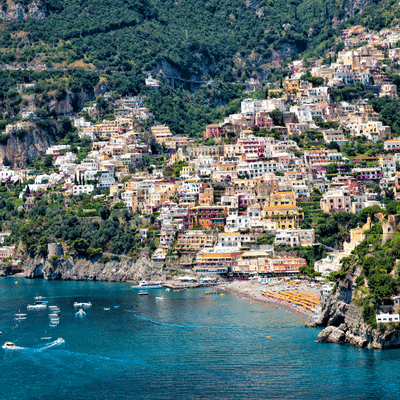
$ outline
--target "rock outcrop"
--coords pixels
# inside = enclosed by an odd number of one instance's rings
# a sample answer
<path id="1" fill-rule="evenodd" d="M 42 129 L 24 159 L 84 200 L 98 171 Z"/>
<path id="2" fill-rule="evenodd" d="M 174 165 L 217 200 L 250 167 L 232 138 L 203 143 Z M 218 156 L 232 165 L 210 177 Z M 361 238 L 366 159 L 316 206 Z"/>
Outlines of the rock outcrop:
<path id="1" fill-rule="evenodd" d="M 74 113 L 81 111 L 85 103 L 94 99 L 94 92 L 82 91 L 80 92 L 71 92 L 65 93 L 64 99 L 58 100 L 54 100 L 50 102 L 49 107 L 50 111 L 54 111 L 58 115 L 64 115 Z"/>
<path id="2" fill-rule="evenodd" d="M 13 134 L 8 138 L 6 145 L 0 145 L 0 161 L 6 164 L 10 164 L 15 167 L 24 167 L 28 160 L 32 161 L 40 155 L 44 154 L 49 146 L 51 146 L 53 139 L 51 135 L 48 132 L 35 127 L 26 132 L 24 135 L 20 136 Z"/>
<path id="3" fill-rule="evenodd" d="M 318 335 L 317 340 L 321 342 L 348 344 L 358 347 L 367 347 L 377 349 L 385 349 L 389 348 L 400 347 L 400 332 L 396 330 L 392 330 L 380 331 L 369 326 L 364 321 L 362 315 L 362 308 L 353 301 L 355 292 L 357 287 L 355 281 L 361 272 L 361 267 L 357 267 L 354 271 L 338 282 L 336 290 L 328 296 L 323 305 L 322 312 L 319 318 L 307 326 L 325 326 L 326 328 Z"/>
<path id="4" fill-rule="evenodd" d="M 47 7 L 39 2 L 33 2 L 26 6 L 20 3 L 13 4 L 9 6 L 6 10 L 0 10 L 0 18 L 7 21 L 12 22 L 16 22 L 24 20 L 31 18 L 38 21 L 42 21 L 46 19 L 49 14 Z"/>
<path id="5" fill-rule="evenodd" d="M 52 263 L 47 259 L 37 257 L 35 258 L 28 258 L 24 271 L 26 278 L 43 278 L 49 280 L 76 280 L 108 281 L 121 282 L 130 280 L 137 281 L 144 280 L 161 279 L 162 275 L 161 270 L 149 266 L 146 258 L 136 260 L 130 259 L 122 259 L 120 262 L 116 261 L 111 261 L 104 264 L 102 263 L 79 258 L 75 260 L 73 258 L 65 259 L 61 258 Z"/>

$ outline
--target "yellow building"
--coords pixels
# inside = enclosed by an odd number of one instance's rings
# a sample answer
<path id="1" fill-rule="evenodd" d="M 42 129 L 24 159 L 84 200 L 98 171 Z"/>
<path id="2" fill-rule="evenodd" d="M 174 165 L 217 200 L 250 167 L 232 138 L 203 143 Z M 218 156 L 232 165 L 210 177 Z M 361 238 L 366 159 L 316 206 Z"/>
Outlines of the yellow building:
<path id="1" fill-rule="evenodd" d="M 185 159 L 183 155 L 183 152 L 181 148 L 179 148 L 175 153 L 171 155 L 171 160 L 170 158 L 171 163 L 179 162 L 180 161 L 184 161 Z"/>
<path id="2" fill-rule="evenodd" d="M 199 196 L 199 205 L 202 206 L 213 206 L 214 204 L 214 191 L 213 187 L 208 187 L 204 189 L 203 193 L 200 193 Z"/>
<path id="3" fill-rule="evenodd" d="M 261 250 L 255 251 L 249 251 L 242 253 L 240 257 L 237 258 L 232 268 L 232 273 L 239 275 L 255 275 L 267 272 L 266 266 L 268 263 L 268 259 L 271 255 L 271 254 Z"/>
<path id="4" fill-rule="evenodd" d="M 283 83 L 283 87 L 288 91 L 295 91 L 299 90 L 300 84 L 300 79 L 292 79 L 286 78 Z"/>
<path id="5" fill-rule="evenodd" d="M 162 125 L 158 125 L 160 126 L 155 126 L 151 127 L 151 131 L 157 143 L 160 144 L 164 143 L 167 144 L 172 139 L 172 135 L 168 126 Z"/>
<path id="6" fill-rule="evenodd" d="M 206 247 L 212 247 L 216 242 L 217 237 L 214 231 L 207 232 L 200 230 L 190 230 L 183 234 L 178 235 L 176 247 L 177 249 L 188 250 L 192 249 L 193 250 L 200 250 Z"/>
<path id="7" fill-rule="evenodd" d="M 286 192 L 282 192 L 272 193 L 269 198 L 265 201 L 261 214 L 261 218 L 271 220 L 277 222 L 277 229 L 284 229 L 297 228 L 299 225 L 299 221 L 303 216 L 296 204 L 295 194 L 291 190 Z"/>
<path id="8" fill-rule="evenodd" d="M 183 177 L 189 178 L 191 176 L 195 174 L 195 170 L 193 166 L 183 166 L 181 172 L 180 176 Z"/>
<path id="9" fill-rule="evenodd" d="M 154 192 L 150 192 L 152 193 L 149 193 L 149 199 L 148 203 L 153 206 L 158 206 L 163 204 L 168 200 L 168 196 L 167 193 Z"/>

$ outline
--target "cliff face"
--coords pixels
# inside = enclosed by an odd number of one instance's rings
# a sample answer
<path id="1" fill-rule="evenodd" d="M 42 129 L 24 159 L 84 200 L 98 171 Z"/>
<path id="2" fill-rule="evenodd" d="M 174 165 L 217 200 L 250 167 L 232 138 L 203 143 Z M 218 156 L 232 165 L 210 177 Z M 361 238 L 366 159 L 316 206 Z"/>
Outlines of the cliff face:
<path id="1" fill-rule="evenodd" d="M 400 347 L 400 332 L 395 330 L 382 332 L 372 328 L 365 324 L 362 315 L 362 308 L 358 306 L 352 301 L 357 287 L 354 280 L 361 274 L 361 267 L 357 267 L 354 272 L 348 275 L 344 279 L 339 281 L 336 292 L 330 294 L 324 303 L 322 312 L 318 320 L 308 326 L 327 326 L 318 336 L 317 341 L 324 342 L 348 344 L 359 347 L 366 347 L 378 349 L 383 349 L 396 347 Z"/>
<path id="2" fill-rule="evenodd" d="M 72 258 L 57 260 L 53 267 L 47 259 L 37 258 L 28 259 L 24 270 L 26 278 L 33 278 L 42 277 L 48 280 L 77 280 L 108 281 L 121 282 L 129 280 L 137 281 L 144 280 L 162 279 L 161 270 L 150 267 L 146 264 L 147 260 L 145 258 L 136 260 L 122 260 L 121 262 L 113 261 L 104 264 L 83 259 L 78 259 L 74 261 Z"/>
<path id="3" fill-rule="evenodd" d="M 65 97 L 61 100 L 55 100 L 50 103 L 49 106 L 50 111 L 54 111 L 58 115 L 62 115 L 69 114 L 81 111 L 84 106 L 85 102 L 93 100 L 94 96 L 93 92 L 82 91 L 80 92 L 72 92 L 66 93 Z"/>
<path id="4" fill-rule="evenodd" d="M 354 15 L 356 10 L 357 10 L 361 13 L 363 13 L 366 6 L 370 1 L 371 0 L 350 0 L 344 5 L 344 9 L 340 9 L 343 13 L 340 15 L 336 15 L 333 20 L 332 24 L 332 28 L 336 29 L 339 25 L 346 22 L 349 18 L 349 17 Z"/>
<path id="5" fill-rule="evenodd" d="M 16 167 L 24 167 L 27 160 L 33 160 L 38 156 L 44 154 L 46 150 L 52 143 L 52 138 L 47 132 L 37 128 L 33 128 L 21 137 L 17 135 L 10 135 L 6 145 L 0 145 L 0 161 L 2 162 L 6 161 Z"/>

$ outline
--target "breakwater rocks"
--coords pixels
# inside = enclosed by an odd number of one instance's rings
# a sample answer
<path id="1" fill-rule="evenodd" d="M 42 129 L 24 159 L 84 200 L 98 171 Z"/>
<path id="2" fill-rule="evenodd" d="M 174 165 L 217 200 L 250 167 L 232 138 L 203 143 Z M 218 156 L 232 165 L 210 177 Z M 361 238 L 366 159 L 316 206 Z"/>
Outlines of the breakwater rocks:
<path id="1" fill-rule="evenodd" d="M 60 258 L 56 260 L 51 260 L 37 257 L 35 258 L 28 258 L 24 270 L 26 278 L 43 278 L 49 280 L 75 280 L 108 281 L 121 282 L 131 280 L 135 281 L 146 280 L 160 280 L 162 277 L 160 269 L 153 268 L 146 263 L 146 259 L 140 259 L 136 260 L 123 258 L 121 261 L 110 261 L 106 263 L 88 260 L 82 258 L 74 259 L 71 257 L 67 259 Z"/>
<path id="2" fill-rule="evenodd" d="M 353 300 L 357 286 L 355 281 L 361 272 L 361 268 L 357 267 L 343 279 L 339 281 L 336 288 L 326 299 L 322 305 L 322 312 L 318 319 L 312 322 L 307 324 L 307 326 L 316 327 L 326 327 L 318 336 L 317 340 L 321 342 L 348 344 L 358 347 L 367 347 L 377 349 L 385 349 L 389 348 L 400 347 L 400 332 L 394 329 L 390 330 L 380 331 L 369 326 L 364 321 L 362 315 L 362 307 L 358 306 Z"/>

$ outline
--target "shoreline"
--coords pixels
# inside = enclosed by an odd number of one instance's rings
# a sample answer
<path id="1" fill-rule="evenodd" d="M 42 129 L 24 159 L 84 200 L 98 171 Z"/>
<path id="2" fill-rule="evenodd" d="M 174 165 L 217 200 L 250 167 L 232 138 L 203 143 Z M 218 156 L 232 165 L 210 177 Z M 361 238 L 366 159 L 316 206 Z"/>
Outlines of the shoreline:
<path id="1" fill-rule="evenodd" d="M 259 303 L 266 303 L 277 308 L 281 308 L 291 312 L 295 312 L 303 317 L 307 320 L 311 319 L 315 315 L 313 312 L 302 307 L 294 304 L 282 301 L 275 300 L 262 295 L 259 291 L 267 286 L 258 284 L 258 282 L 244 281 L 235 281 L 225 284 L 220 284 L 216 286 L 217 289 L 231 293 L 235 295 L 240 298 L 248 300 L 255 301 Z M 280 287 L 276 286 L 269 286 L 268 289 L 281 289 Z"/>

